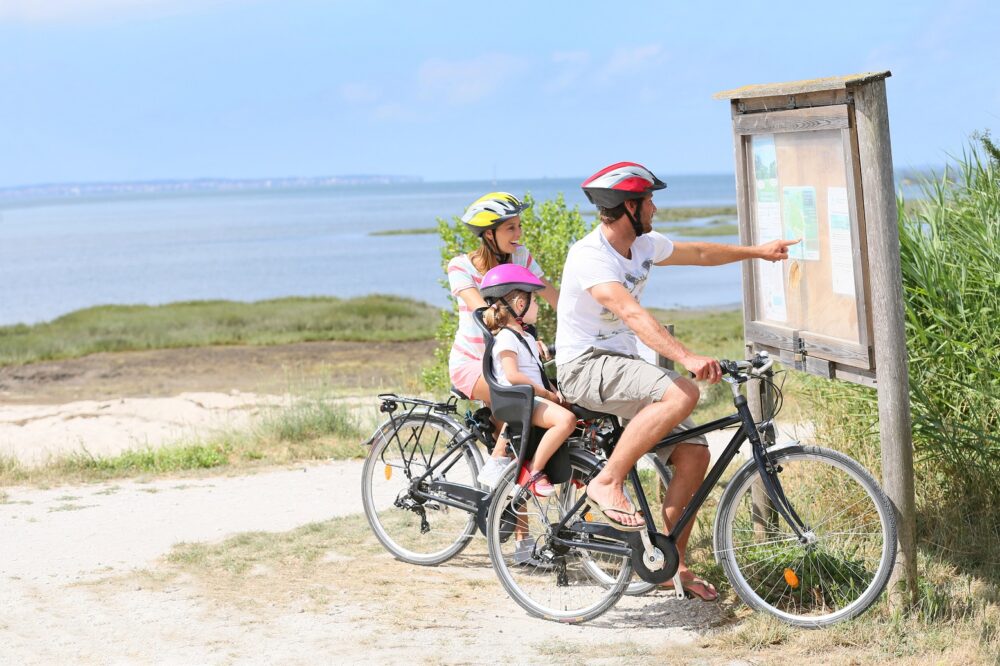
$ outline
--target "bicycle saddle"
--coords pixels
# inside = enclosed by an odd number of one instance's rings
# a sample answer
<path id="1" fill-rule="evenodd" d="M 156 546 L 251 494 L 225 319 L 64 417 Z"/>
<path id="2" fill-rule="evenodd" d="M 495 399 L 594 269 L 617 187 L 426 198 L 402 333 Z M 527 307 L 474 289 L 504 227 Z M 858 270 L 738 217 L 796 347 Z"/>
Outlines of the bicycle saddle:
<path id="1" fill-rule="evenodd" d="M 596 420 L 611 416 L 610 414 L 592 411 L 579 405 L 574 404 L 569 406 L 569 408 L 579 419 L 588 420 Z"/>

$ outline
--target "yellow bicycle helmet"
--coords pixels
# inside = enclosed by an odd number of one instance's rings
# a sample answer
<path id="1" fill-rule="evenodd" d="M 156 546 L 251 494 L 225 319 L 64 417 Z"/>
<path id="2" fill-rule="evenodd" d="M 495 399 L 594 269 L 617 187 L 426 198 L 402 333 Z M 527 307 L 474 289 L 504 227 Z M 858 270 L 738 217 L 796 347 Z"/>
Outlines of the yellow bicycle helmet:
<path id="1" fill-rule="evenodd" d="M 482 237 L 487 230 L 494 229 L 505 221 L 518 215 L 529 207 L 512 194 L 504 192 L 491 192 L 479 198 L 469 206 L 462 218 L 462 222 L 476 235 Z"/>

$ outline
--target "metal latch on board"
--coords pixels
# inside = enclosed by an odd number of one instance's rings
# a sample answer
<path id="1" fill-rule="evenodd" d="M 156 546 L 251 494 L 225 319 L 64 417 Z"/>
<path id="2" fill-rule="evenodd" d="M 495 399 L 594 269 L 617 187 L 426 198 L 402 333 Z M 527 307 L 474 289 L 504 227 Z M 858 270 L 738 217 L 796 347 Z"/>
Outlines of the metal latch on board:
<path id="1" fill-rule="evenodd" d="M 793 331 L 792 335 L 793 355 L 793 361 L 796 370 L 805 370 L 807 352 L 805 348 L 805 344 L 804 339 L 800 338 L 797 331 Z"/>

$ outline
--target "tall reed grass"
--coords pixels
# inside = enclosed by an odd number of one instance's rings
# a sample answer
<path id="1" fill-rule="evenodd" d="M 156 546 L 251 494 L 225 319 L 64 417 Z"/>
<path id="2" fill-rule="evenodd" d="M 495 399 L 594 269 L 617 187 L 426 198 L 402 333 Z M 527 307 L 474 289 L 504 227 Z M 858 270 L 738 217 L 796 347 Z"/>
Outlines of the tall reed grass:
<path id="1" fill-rule="evenodd" d="M 1000 584 L 1000 562 L 1000 190 L 1000 153 L 986 135 L 970 145 L 941 176 L 923 183 L 924 200 L 899 203 L 899 222 L 915 456 L 919 538 L 923 548 L 930 548 L 962 568 L 982 571 Z M 878 413 L 874 390 L 822 382 L 822 388 L 811 382 L 817 402 L 813 412 L 821 415 L 820 431 L 842 445 L 851 441 L 851 454 L 878 470 Z"/>

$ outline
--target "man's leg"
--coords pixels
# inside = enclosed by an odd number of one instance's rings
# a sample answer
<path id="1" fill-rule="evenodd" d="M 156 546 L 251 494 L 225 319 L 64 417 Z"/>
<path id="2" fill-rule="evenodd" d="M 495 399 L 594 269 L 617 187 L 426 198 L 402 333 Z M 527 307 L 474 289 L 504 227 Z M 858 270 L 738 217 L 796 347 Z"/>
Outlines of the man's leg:
<path id="1" fill-rule="evenodd" d="M 683 511 L 702 482 L 710 462 L 710 453 L 707 447 L 699 444 L 681 443 L 673 452 L 669 460 L 675 469 L 662 504 L 662 513 L 665 525 L 664 531 L 669 531 L 679 519 Z M 684 583 L 691 582 L 694 578 L 685 563 L 686 546 L 695 521 L 691 520 L 676 540 L 680 563 L 678 570 Z M 705 593 L 698 596 L 714 598 L 714 589 L 706 583 Z"/>
<path id="2" fill-rule="evenodd" d="M 606 507 L 618 507 L 629 512 L 633 510 L 623 492 L 623 483 L 628 473 L 642 455 L 648 452 L 661 439 L 691 414 L 697 404 L 699 393 L 698 387 L 689 380 L 678 377 L 666 390 L 659 401 L 644 407 L 628 424 L 603 470 L 587 486 L 587 494 L 596 502 Z M 626 525 L 641 525 L 644 521 L 637 516 L 613 511 L 611 517 Z"/>

